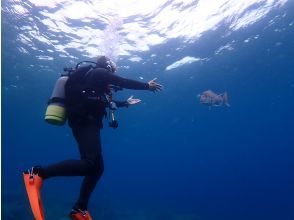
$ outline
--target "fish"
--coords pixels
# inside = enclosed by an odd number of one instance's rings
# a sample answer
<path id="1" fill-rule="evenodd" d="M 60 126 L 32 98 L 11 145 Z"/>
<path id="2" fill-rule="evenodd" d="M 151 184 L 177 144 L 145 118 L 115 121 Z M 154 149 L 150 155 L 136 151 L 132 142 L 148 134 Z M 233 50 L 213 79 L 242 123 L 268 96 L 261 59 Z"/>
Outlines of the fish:
<path id="1" fill-rule="evenodd" d="M 198 94 L 199 101 L 201 104 L 209 106 L 210 108 L 212 107 L 225 106 L 230 107 L 229 101 L 228 98 L 228 93 L 225 91 L 224 93 L 218 94 L 217 94 L 211 90 L 206 90 L 208 91 L 205 91 L 200 94 Z"/>

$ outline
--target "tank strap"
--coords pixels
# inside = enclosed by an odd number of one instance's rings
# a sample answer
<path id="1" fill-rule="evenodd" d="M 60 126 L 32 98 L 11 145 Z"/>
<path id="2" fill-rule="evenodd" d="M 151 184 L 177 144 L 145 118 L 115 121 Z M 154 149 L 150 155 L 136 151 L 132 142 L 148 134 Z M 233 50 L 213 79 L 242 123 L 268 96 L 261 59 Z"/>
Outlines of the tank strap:
<path id="1" fill-rule="evenodd" d="M 50 98 L 48 101 L 48 105 L 50 105 L 52 103 L 60 103 L 65 104 L 65 99 L 64 98 L 56 97 L 52 97 L 54 98 Z"/>

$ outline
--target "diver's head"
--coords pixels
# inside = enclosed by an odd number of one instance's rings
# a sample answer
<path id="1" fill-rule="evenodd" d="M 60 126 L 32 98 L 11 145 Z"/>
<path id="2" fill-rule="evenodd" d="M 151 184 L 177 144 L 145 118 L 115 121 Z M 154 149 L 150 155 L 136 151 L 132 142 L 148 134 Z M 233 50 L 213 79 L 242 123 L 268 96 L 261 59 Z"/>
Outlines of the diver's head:
<path id="1" fill-rule="evenodd" d="M 115 63 L 108 58 L 109 57 L 103 56 L 98 56 L 97 59 L 97 65 L 95 66 L 107 69 L 112 73 L 115 73 L 117 68 Z"/>

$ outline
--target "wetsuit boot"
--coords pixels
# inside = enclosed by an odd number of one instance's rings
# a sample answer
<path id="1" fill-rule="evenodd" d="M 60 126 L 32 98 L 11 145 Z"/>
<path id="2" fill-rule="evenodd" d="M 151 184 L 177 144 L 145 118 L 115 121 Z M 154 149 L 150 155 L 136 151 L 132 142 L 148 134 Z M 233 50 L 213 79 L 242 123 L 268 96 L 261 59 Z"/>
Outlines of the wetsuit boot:
<path id="1" fill-rule="evenodd" d="M 77 209 L 73 208 L 69 215 L 71 219 L 76 220 L 92 220 L 92 218 L 89 212 L 86 210 Z"/>

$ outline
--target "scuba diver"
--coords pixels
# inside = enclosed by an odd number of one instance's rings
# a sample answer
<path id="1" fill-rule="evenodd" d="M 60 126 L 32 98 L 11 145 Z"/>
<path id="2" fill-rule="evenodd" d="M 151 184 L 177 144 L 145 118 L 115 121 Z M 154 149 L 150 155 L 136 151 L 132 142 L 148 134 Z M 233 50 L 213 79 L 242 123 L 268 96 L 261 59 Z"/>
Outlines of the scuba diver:
<path id="1" fill-rule="evenodd" d="M 130 105 L 139 103 L 141 100 L 135 99 L 131 96 L 127 101 L 112 101 L 112 93 L 122 89 L 147 90 L 155 92 L 162 90 L 162 85 L 155 82 L 156 78 L 146 83 L 121 77 L 115 74 L 117 65 L 106 56 L 98 56 L 96 64 L 94 61 L 92 65 L 81 66 L 77 65 L 75 69 L 66 69 L 69 75 L 60 77 L 60 83 L 56 84 L 51 98 L 49 101 L 45 119 L 47 122 L 58 125 L 64 124 L 66 115 L 68 119 L 68 125 L 71 127 L 73 135 L 78 145 L 80 156 L 80 160 L 67 160 L 47 166 L 35 166 L 24 172 L 23 175 L 26 188 L 30 203 L 35 219 L 40 220 L 44 220 L 44 215 L 40 193 L 40 191 L 43 181 L 49 178 L 61 176 L 84 176 L 77 201 L 73 206 L 69 215 L 71 219 L 78 220 L 91 220 L 92 218 L 88 211 L 88 202 L 93 191 L 104 170 L 104 164 L 101 149 L 100 130 L 103 126 L 102 121 L 107 114 L 106 109 L 110 110 L 111 121 L 109 122 L 109 126 L 116 128 L 118 124 L 114 117 L 114 110 L 118 107 L 127 107 Z"/>

